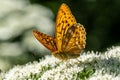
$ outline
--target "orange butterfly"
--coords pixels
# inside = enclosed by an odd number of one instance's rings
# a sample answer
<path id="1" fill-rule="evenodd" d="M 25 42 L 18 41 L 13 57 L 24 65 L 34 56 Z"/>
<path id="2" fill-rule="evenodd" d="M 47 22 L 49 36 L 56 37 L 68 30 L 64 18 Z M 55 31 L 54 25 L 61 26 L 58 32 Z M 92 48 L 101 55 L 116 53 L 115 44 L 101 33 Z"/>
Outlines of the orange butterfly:
<path id="1" fill-rule="evenodd" d="M 75 58 L 79 57 L 80 55 L 80 54 L 85 47 L 86 43 L 86 35 L 85 28 L 79 23 L 77 23 L 69 8 L 66 4 L 63 3 L 60 7 L 58 11 L 58 14 L 56 20 L 56 29 L 55 38 L 47 35 L 43 33 L 39 32 L 35 30 L 34 32 L 33 30 L 33 33 L 37 40 L 41 43 L 47 48 L 51 51 L 54 56 L 59 59 L 64 60 Z"/>

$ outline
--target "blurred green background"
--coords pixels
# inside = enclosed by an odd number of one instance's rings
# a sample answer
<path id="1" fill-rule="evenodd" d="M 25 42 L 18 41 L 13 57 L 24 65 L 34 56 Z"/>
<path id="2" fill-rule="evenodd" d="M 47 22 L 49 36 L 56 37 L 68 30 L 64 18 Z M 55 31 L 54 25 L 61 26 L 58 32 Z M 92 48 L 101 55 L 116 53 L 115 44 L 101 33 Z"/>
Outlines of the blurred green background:
<path id="1" fill-rule="evenodd" d="M 47 1 L 41 0 L 30 0 L 32 4 L 37 3 L 37 4 L 41 4 L 48 7 L 52 10 L 56 17 L 59 6 L 63 3 L 66 3 L 70 8 L 77 21 L 78 22 L 79 22 L 85 26 L 87 33 L 87 41 L 86 50 L 88 50 L 101 51 L 106 50 L 107 47 L 110 47 L 114 45 L 119 45 L 120 43 L 120 39 L 119 34 L 120 36 L 120 30 L 119 26 L 120 20 L 119 21 L 120 15 L 120 1 L 118 0 L 45 0 Z M 55 19 L 54 17 L 54 21 L 55 23 Z"/>
<path id="2" fill-rule="evenodd" d="M 70 8 L 77 21 L 78 22 L 82 24 L 83 24 L 86 29 L 87 35 L 87 43 L 85 51 L 104 51 L 108 48 L 112 46 L 120 45 L 120 30 L 119 26 L 120 20 L 120 0 L 5 0 L 1 0 L 0 3 L 0 69 L 4 71 L 5 71 L 17 64 L 21 65 L 31 61 L 38 60 L 42 57 L 48 54 L 50 54 L 50 52 L 35 39 L 32 33 L 32 30 L 36 29 L 44 33 L 54 36 L 55 34 L 55 23 L 57 12 L 59 8 L 59 7 L 62 3 L 66 3 Z"/>

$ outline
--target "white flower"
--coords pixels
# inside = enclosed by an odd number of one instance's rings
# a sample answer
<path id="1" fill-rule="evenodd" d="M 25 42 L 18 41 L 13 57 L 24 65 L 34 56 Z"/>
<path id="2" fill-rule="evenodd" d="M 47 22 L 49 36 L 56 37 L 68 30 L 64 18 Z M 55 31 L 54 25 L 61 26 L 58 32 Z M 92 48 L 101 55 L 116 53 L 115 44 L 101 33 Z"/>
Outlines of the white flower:
<path id="1" fill-rule="evenodd" d="M 96 52 L 98 53 L 90 52 L 89 52 L 81 54 L 79 58 L 75 59 L 71 59 L 67 61 L 61 61 L 57 59 L 52 56 L 46 56 L 45 59 L 42 59 L 38 62 L 29 63 L 24 66 L 17 66 L 12 69 L 6 73 L 2 73 L 4 74 L 3 78 L 4 76 L 3 80 L 27 80 L 25 79 L 30 80 L 36 79 L 41 80 L 65 80 L 63 79 L 72 80 L 78 80 L 82 79 L 95 80 L 119 80 L 120 78 L 120 57 L 120 47 L 118 46 L 114 47 L 113 47 L 107 50 L 106 52 L 102 53 Z"/>

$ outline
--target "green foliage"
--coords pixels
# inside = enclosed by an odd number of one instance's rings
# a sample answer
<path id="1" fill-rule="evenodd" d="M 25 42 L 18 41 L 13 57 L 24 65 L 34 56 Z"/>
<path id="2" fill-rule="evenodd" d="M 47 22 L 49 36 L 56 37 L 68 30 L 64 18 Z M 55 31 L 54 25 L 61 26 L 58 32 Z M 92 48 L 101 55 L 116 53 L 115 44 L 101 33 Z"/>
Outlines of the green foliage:
<path id="1" fill-rule="evenodd" d="M 46 73 L 46 71 L 51 69 L 51 66 L 49 65 L 48 66 L 44 66 L 40 67 L 42 68 L 39 73 L 34 73 L 36 74 L 31 73 L 30 76 L 25 78 L 27 80 L 31 79 L 34 80 L 38 80 L 38 79 L 42 77 L 40 76 L 42 76 L 45 71 Z"/>
<path id="2" fill-rule="evenodd" d="M 95 69 L 87 67 L 85 68 L 81 71 L 77 73 L 77 80 L 85 80 L 91 76 L 91 75 L 95 73 Z"/>

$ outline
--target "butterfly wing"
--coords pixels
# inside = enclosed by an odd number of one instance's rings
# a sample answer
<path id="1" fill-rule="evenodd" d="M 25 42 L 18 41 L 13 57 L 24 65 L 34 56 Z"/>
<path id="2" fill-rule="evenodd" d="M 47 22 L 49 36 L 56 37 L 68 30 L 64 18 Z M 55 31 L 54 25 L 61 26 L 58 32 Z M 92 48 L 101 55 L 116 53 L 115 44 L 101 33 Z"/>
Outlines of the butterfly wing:
<path id="1" fill-rule="evenodd" d="M 76 23 L 76 21 L 69 8 L 66 4 L 63 3 L 60 7 L 58 11 L 57 17 L 56 20 L 56 44 L 58 51 L 63 51 L 62 47 L 65 35 L 67 31 L 72 25 Z"/>
<path id="2" fill-rule="evenodd" d="M 41 43 L 47 48 L 51 51 L 54 56 L 60 59 L 65 60 L 72 58 L 74 58 L 78 57 L 81 51 L 85 48 L 86 42 L 86 33 L 84 28 L 83 25 L 80 24 L 76 22 L 76 21 L 69 8 L 66 4 L 62 4 L 59 9 L 58 14 L 56 20 L 56 38 L 50 37 L 52 36 L 47 36 L 47 35 L 37 31 L 33 31 L 34 35 L 39 42 Z"/>
<path id="3" fill-rule="evenodd" d="M 42 33 L 38 31 L 33 31 L 33 33 L 36 39 L 41 43 L 52 52 L 56 51 L 57 50 L 56 45 L 55 39 L 52 37 Z"/>
<path id="4" fill-rule="evenodd" d="M 65 39 L 64 44 L 65 48 L 64 46 L 65 52 L 75 54 L 80 54 L 81 51 L 85 48 L 86 42 L 86 35 L 85 28 L 83 27 L 84 26 L 78 23 L 74 24 L 71 28 L 68 29 Z"/>

